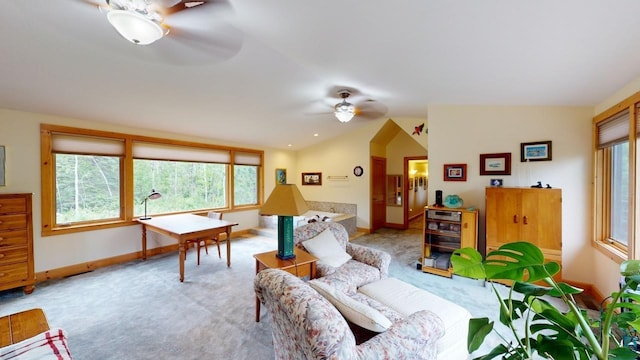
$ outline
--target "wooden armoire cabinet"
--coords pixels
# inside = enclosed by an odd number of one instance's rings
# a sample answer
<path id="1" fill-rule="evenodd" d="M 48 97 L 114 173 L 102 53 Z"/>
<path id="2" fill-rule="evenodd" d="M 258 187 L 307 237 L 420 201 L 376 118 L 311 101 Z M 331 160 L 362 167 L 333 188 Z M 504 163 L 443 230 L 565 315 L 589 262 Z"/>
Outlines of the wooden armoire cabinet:
<path id="1" fill-rule="evenodd" d="M 28 294 L 34 290 L 35 279 L 33 249 L 32 206 L 32 194 L 28 193 L 21 194 L 0 194 L 0 291 L 18 287 L 24 287 L 24 292 Z"/>
<path id="2" fill-rule="evenodd" d="M 562 261 L 562 196 L 561 189 L 533 188 L 523 188 L 491 187 L 486 189 L 486 249 L 487 253 L 506 243 L 520 241 L 531 242 L 541 249 L 547 261 L 555 261 L 561 265 Z"/>

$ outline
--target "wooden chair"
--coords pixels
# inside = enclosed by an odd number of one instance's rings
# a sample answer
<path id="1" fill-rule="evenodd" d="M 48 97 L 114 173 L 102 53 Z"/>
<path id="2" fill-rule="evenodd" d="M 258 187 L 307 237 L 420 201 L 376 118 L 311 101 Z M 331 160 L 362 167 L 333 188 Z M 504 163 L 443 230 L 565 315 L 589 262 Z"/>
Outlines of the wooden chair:
<path id="1" fill-rule="evenodd" d="M 216 243 L 218 252 L 219 258 L 221 258 L 220 242 L 219 238 L 219 234 L 209 239 L 199 239 L 191 240 L 187 241 L 187 249 L 191 243 L 196 244 L 197 252 L 197 265 L 201 264 L 200 263 L 200 249 L 204 246 L 206 254 L 208 254 L 208 250 L 207 246 L 209 242 L 213 243 L 214 242 Z M 207 215 L 210 218 L 220 220 L 222 219 L 222 213 L 219 212 L 209 211 Z M 185 260 L 186 258 L 186 251 L 185 253 Z"/>

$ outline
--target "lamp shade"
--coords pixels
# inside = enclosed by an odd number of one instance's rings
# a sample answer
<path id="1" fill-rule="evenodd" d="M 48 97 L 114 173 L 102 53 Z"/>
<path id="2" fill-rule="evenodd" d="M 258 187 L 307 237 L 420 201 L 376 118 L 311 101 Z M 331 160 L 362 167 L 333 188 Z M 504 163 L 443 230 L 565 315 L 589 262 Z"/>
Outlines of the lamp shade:
<path id="1" fill-rule="evenodd" d="M 260 210 L 260 215 L 298 216 L 303 214 L 309 210 L 308 206 L 295 184 L 282 184 L 276 186 L 269 197 Z"/>
<path id="2" fill-rule="evenodd" d="M 107 19 L 118 32 L 118 33 L 131 42 L 140 45 L 148 45 L 163 37 L 164 33 L 163 29 L 159 24 L 144 16 L 134 11 L 122 10 L 110 10 L 107 14 Z"/>

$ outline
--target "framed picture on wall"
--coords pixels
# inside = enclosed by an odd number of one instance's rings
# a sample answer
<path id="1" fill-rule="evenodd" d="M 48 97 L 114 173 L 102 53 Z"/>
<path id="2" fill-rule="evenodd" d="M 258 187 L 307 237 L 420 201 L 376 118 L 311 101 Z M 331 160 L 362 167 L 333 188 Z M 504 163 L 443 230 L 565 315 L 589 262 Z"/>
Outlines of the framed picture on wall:
<path id="1" fill-rule="evenodd" d="M 320 172 L 310 172 L 306 173 L 302 173 L 302 185 L 322 185 L 322 173 Z"/>
<path id="2" fill-rule="evenodd" d="M 444 181 L 466 181 L 467 164 L 444 164 Z"/>
<path id="3" fill-rule="evenodd" d="M 6 185 L 5 180 L 5 158 L 6 160 L 5 153 L 5 146 L 0 145 L 0 186 L 4 186 Z"/>
<path id="4" fill-rule="evenodd" d="M 552 161 L 552 141 L 540 141 L 536 142 L 521 143 L 521 162 L 532 161 Z"/>
<path id="5" fill-rule="evenodd" d="M 480 154 L 480 175 L 511 175 L 511 153 L 494 153 L 492 154 Z"/>
<path id="6" fill-rule="evenodd" d="M 413 190 L 414 184 L 414 180 L 413 178 L 409 178 L 409 190 Z"/>
<path id="7" fill-rule="evenodd" d="M 281 168 L 277 168 L 275 171 L 276 186 L 277 185 L 286 184 L 287 179 L 286 170 L 286 169 Z"/>

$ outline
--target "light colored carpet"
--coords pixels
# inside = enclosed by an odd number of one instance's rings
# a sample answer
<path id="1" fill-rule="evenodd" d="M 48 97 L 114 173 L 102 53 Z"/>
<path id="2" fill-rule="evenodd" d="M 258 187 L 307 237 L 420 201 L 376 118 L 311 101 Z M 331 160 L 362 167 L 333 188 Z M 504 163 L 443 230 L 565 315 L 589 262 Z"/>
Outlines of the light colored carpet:
<path id="1" fill-rule="evenodd" d="M 32 295 L 23 295 L 22 290 L 0 291 L 0 316 L 35 307 L 42 307 L 51 326 L 64 328 L 68 333 L 71 352 L 78 359 L 274 359 L 268 315 L 263 307 L 260 324 L 254 321 L 255 303 L 253 288 L 255 264 L 252 254 L 276 249 L 276 239 L 259 236 L 235 237 L 232 244 L 232 267 L 226 268 L 226 260 L 218 258 L 214 248 L 207 257 L 203 251 L 200 266 L 196 266 L 196 252 L 192 249 L 188 252 L 184 283 L 179 282 L 177 253 L 173 253 L 101 269 L 64 279 L 38 284 Z M 386 230 L 356 238 L 354 242 L 385 250 L 393 256 L 390 268 L 391 275 L 457 303 L 470 310 L 473 317 L 486 316 L 496 319 L 498 315 L 497 303 L 490 288 L 467 282 L 424 273 L 415 268 L 421 252 L 421 229 L 411 227 L 408 231 Z M 484 353 L 497 342 L 497 336 L 493 336 L 482 349 Z"/>

